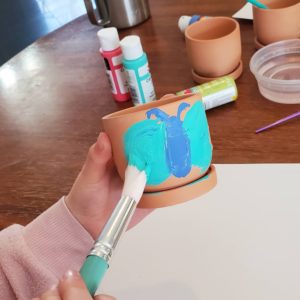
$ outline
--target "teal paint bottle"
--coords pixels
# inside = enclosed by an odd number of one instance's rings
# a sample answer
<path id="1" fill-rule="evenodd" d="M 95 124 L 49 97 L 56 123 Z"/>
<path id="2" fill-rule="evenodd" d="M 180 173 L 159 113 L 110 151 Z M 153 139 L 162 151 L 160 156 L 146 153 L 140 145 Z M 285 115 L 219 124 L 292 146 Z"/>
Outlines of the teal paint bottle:
<path id="1" fill-rule="evenodd" d="M 149 70 L 148 61 L 147 57 L 143 50 L 140 39 L 137 35 L 131 35 L 122 39 L 120 43 L 123 54 L 123 65 L 126 73 L 130 91 L 131 95 L 134 105 L 138 105 L 146 103 L 153 101 L 156 97 L 152 80 L 151 75 Z"/>

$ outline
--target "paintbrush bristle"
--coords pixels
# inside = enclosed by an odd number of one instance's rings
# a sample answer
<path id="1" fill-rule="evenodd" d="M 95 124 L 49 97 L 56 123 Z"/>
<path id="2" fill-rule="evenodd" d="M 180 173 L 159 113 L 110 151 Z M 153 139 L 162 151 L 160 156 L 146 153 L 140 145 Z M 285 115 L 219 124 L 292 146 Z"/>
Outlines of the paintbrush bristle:
<path id="1" fill-rule="evenodd" d="M 122 195 L 125 196 L 129 196 L 131 197 L 138 203 L 140 200 L 144 191 L 146 185 L 147 177 L 145 171 L 139 171 L 135 166 L 129 165 L 128 165 L 125 172 L 125 177 Z"/>

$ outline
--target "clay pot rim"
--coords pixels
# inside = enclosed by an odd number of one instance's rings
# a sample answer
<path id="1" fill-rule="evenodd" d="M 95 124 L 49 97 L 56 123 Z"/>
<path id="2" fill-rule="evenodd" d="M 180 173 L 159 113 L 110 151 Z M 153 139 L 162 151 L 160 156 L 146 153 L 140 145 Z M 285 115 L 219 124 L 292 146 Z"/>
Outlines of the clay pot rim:
<path id="1" fill-rule="evenodd" d="M 174 102 L 186 99 L 187 98 L 194 97 L 198 97 L 198 100 L 202 101 L 202 97 L 201 94 L 197 93 L 193 93 L 189 94 L 172 97 L 166 97 L 163 99 L 157 100 L 141 105 L 132 107 L 114 112 L 103 117 L 102 118 L 103 121 L 115 119 L 123 117 L 127 117 L 138 112 L 142 112 L 154 107 L 164 107 Z"/>
<path id="2" fill-rule="evenodd" d="M 254 38 L 255 49 L 256 48 L 258 50 L 266 46 L 268 45 L 262 44 L 258 39 L 256 35 Z"/>
<path id="3" fill-rule="evenodd" d="M 202 20 L 201 20 L 198 22 L 196 22 L 187 27 L 185 31 L 185 38 L 195 42 L 205 42 L 218 41 L 224 39 L 225 39 L 234 32 L 239 29 L 239 23 L 234 19 L 230 17 L 221 16 L 218 16 L 214 17 L 206 18 Z M 191 36 L 190 37 L 189 31 L 195 27 L 197 26 L 201 26 L 198 24 L 205 22 L 209 22 L 216 19 L 221 19 L 232 22 L 235 25 L 232 31 L 231 31 L 225 35 L 220 37 L 208 39 L 197 39 Z"/>
<path id="4" fill-rule="evenodd" d="M 217 77 L 210 77 L 202 76 L 198 74 L 192 69 L 192 76 L 194 81 L 201 84 L 207 82 L 218 79 L 219 78 L 225 76 L 230 76 L 235 80 L 239 78 L 242 74 L 243 70 L 243 64 L 242 60 L 240 60 L 238 65 L 231 73 L 222 75 Z"/>
<path id="5" fill-rule="evenodd" d="M 138 205 L 139 208 L 161 208 L 175 205 L 196 199 L 211 191 L 217 184 L 217 173 L 216 168 L 213 164 L 208 168 L 207 172 L 197 179 L 189 183 L 176 188 L 166 190 L 158 192 L 148 192 L 144 193 L 141 200 Z M 158 201 L 155 197 L 158 193 L 160 197 L 165 197 L 164 201 L 160 199 Z M 176 193 L 175 199 L 171 196 Z M 193 190 L 196 185 L 197 190 Z"/>
<path id="6" fill-rule="evenodd" d="M 294 7 L 295 6 L 300 5 L 300 2 L 298 2 L 289 6 L 278 8 L 267 8 L 269 9 L 260 8 L 256 6 L 252 5 L 254 11 L 255 10 L 260 11 L 266 13 L 266 14 L 268 13 L 277 11 L 282 10 L 286 10 Z M 262 3 L 264 4 L 263 1 Z"/>

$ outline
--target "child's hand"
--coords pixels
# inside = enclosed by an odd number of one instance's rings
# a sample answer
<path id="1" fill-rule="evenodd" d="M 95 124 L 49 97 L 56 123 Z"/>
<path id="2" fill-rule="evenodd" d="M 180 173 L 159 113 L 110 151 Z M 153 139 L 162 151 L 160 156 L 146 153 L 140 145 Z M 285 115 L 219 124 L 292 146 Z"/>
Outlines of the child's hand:
<path id="1" fill-rule="evenodd" d="M 70 211 L 92 236 L 95 240 L 97 238 L 116 204 L 120 198 L 123 185 L 123 183 L 116 170 L 112 160 L 112 154 L 111 145 L 108 136 L 104 133 L 100 133 L 96 143 L 90 147 L 86 160 L 69 194 L 66 198 L 66 204 Z M 153 210 L 147 209 L 137 209 L 130 226 L 132 226 L 137 223 Z"/>
<path id="2" fill-rule="evenodd" d="M 39 298 L 35 298 L 32 300 L 94 300 L 117 300 L 111 296 L 103 295 L 99 295 L 94 298 L 91 297 L 83 281 L 78 272 L 68 271 L 64 276 L 57 287 L 54 287 L 43 294 Z"/>

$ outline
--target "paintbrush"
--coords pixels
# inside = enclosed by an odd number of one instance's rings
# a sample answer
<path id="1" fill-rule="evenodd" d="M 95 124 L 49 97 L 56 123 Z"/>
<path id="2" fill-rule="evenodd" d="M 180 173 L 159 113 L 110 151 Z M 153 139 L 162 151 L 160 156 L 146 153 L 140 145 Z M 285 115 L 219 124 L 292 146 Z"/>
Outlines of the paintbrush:
<path id="1" fill-rule="evenodd" d="M 264 4 L 256 0 L 248 0 L 246 1 L 257 7 L 263 9 L 269 9 L 267 8 L 269 7 Z"/>
<path id="2" fill-rule="evenodd" d="M 271 124 L 268 125 L 257 130 L 256 129 L 256 133 L 259 133 L 268 129 L 274 127 L 287 121 L 300 116 L 300 111 L 297 112 L 292 114 Z"/>
<path id="3" fill-rule="evenodd" d="M 133 215 L 137 205 L 141 198 L 147 181 L 147 176 L 145 171 L 139 171 L 135 166 L 127 166 L 125 173 L 125 179 L 121 198 L 107 222 L 86 259 L 80 271 L 80 273 L 91 295 L 94 296 L 94 295 L 108 268 L 111 257 L 123 233 L 126 229 Z"/>

